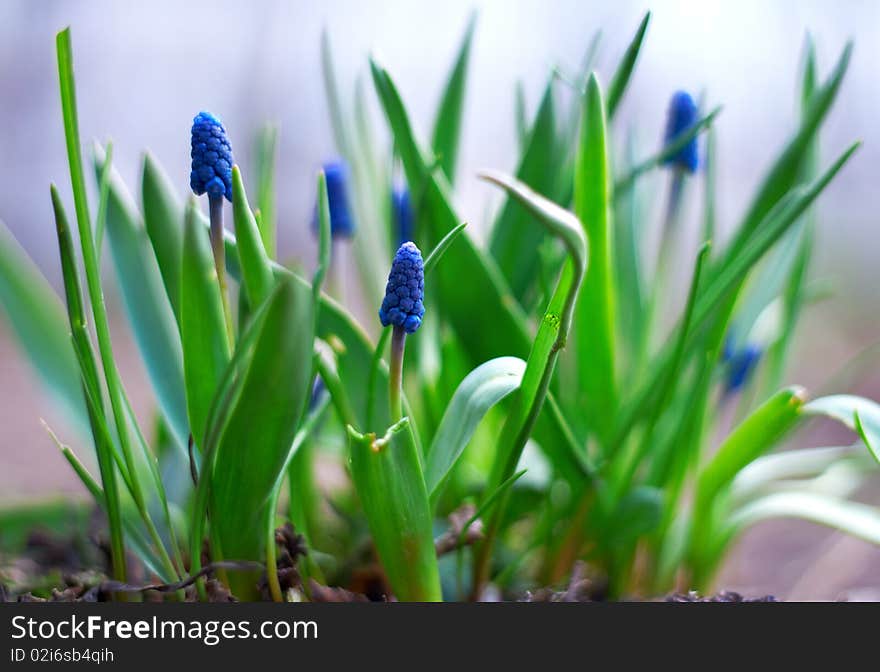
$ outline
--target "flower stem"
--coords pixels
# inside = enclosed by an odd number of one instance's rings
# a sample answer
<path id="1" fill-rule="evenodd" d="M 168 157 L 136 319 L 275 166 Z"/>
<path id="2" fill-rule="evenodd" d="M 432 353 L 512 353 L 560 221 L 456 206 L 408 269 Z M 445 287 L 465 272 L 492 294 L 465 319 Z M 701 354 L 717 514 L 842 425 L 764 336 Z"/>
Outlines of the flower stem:
<path id="1" fill-rule="evenodd" d="M 223 217 L 223 197 L 209 196 L 210 226 L 210 233 L 211 243 L 226 324 L 230 350 L 234 348 L 234 329 L 228 295 L 225 268 L 225 255 Z"/>
<path id="2" fill-rule="evenodd" d="M 389 397 L 390 419 L 392 424 L 396 423 L 402 419 L 402 375 L 406 333 L 403 327 L 395 325 L 392 332 L 389 378 Z"/>

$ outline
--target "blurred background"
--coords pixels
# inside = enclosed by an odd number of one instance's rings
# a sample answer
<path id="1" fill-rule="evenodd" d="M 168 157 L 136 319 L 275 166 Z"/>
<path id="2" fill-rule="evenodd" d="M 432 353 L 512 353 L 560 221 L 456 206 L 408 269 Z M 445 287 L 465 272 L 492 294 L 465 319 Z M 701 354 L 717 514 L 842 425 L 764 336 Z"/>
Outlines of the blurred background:
<path id="1" fill-rule="evenodd" d="M 458 171 L 457 204 L 473 235 L 480 239 L 498 194 L 474 177 L 482 167 L 514 171 L 518 153 L 513 109 L 516 82 L 522 81 L 531 115 L 552 68 L 574 73 L 595 30 L 603 31 L 597 70 L 605 82 L 647 8 L 654 12 L 646 43 L 616 123 L 619 132 L 637 124 L 644 156 L 658 149 L 668 98 L 681 87 L 725 107 L 718 121 L 719 219 L 723 230 L 733 227 L 771 160 L 797 125 L 795 94 L 804 37 L 809 30 L 816 40 L 823 79 L 848 38 L 856 41 L 855 53 L 837 103 L 821 134 L 824 162 L 858 138 L 865 144 L 819 201 L 820 222 L 813 278 L 831 281 L 835 296 L 808 311 L 797 346 L 791 379 L 816 391 L 852 390 L 880 399 L 880 376 L 870 359 L 849 379 L 834 378 L 843 363 L 880 339 L 880 293 L 876 289 L 880 193 L 874 168 L 880 161 L 880 90 L 876 65 L 880 60 L 880 3 L 869 0 L 839 2 L 798 0 L 709 2 L 674 0 L 600 2 L 548 0 L 426 2 L 379 0 L 174 2 L 47 1 L 7 0 L 0 2 L 0 217 L 56 288 L 61 283 L 48 191 L 49 181 L 57 181 L 64 198 L 71 203 L 53 47 L 56 30 L 72 25 L 82 138 L 114 141 L 114 164 L 130 186 L 139 184 L 141 153 L 149 148 L 178 182 L 181 196 L 188 190 L 190 124 L 196 111 L 211 110 L 223 119 L 246 177 L 253 162 L 254 135 L 267 120 L 281 128 L 278 174 L 279 256 L 311 261 L 315 248 L 309 229 L 316 168 L 335 154 L 320 71 L 319 34 L 327 27 L 344 92 L 361 76 L 368 86 L 367 54 L 378 55 L 395 77 L 422 139 L 431 126 L 434 109 L 470 13 L 478 10 Z M 880 598 L 880 550 L 802 522 L 760 524 L 743 537 L 718 583 L 720 587 L 797 599 Z M 40 425 L 40 417 L 64 430 L 0 319 L 0 505 L 61 494 L 83 496 L 82 488 Z M 115 344 L 124 377 L 139 415 L 150 416 L 151 395 L 124 320 L 111 294 Z M 691 199 L 690 224 L 696 229 L 698 200 Z M 376 128 L 385 127 L 380 111 L 374 107 Z M 867 501 L 880 502 L 877 492 L 864 494 Z"/>

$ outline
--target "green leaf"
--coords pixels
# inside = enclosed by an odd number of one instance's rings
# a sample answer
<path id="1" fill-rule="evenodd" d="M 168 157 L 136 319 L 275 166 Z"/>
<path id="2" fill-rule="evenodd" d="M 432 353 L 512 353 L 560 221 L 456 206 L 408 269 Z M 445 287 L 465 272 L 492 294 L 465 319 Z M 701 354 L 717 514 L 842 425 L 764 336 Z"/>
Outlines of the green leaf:
<path id="1" fill-rule="evenodd" d="M 515 199 L 507 197 L 493 226 L 489 244 L 491 253 L 508 282 L 514 295 L 522 303 L 535 283 L 540 258 L 535 253 L 542 239 L 543 232 L 530 221 L 533 217 Z M 523 149 L 516 176 L 519 181 L 528 185 L 537 192 L 553 200 L 558 197 L 561 161 L 556 151 L 556 118 L 551 80 L 547 85 L 534 122 Z"/>
<path id="2" fill-rule="evenodd" d="M 277 126 L 268 123 L 261 130 L 258 136 L 256 146 L 256 171 L 258 186 L 258 206 L 261 214 L 260 223 L 260 231 L 262 243 L 267 255 L 271 258 L 276 257 L 276 237 L 275 178 L 279 130 Z"/>
<path id="3" fill-rule="evenodd" d="M 58 296 L 3 223 L 0 221 L 0 302 L 8 324 L 20 347 L 54 399 L 61 403 L 68 419 L 72 420 L 80 432 L 88 432 L 88 418 L 82 395 L 81 378 L 69 337 L 70 330 L 63 306 Z"/>
<path id="4" fill-rule="evenodd" d="M 757 522 L 770 518 L 799 518 L 830 527 L 862 539 L 871 543 L 880 545 L 880 512 L 874 507 L 861 503 L 842 500 L 824 495 L 804 492 L 783 492 L 769 495 L 746 505 L 732 514 L 729 523 L 733 534 Z"/>
<path id="5" fill-rule="evenodd" d="M 259 330 L 248 365 L 237 382 L 229 412 L 219 419 L 221 429 L 217 433 L 216 455 L 210 479 L 212 509 L 211 523 L 223 557 L 227 559 L 260 561 L 264 557 L 266 518 L 274 513 L 268 509 L 267 496 L 282 475 L 310 394 L 312 370 L 311 366 L 314 337 L 314 309 L 310 287 L 289 279 L 281 281 L 267 300 L 268 307 L 256 326 Z M 252 599 L 257 594 L 252 576 L 239 574 L 230 577 L 234 593 L 244 599 Z"/>
<path id="6" fill-rule="evenodd" d="M 385 437 L 377 438 L 375 434 L 362 435 L 349 425 L 350 463 L 351 473 L 368 522 L 378 555 L 396 597 L 402 601 L 434 602 L 442 599 L 437 561 L 432 532 L 432 517 L 427 493 L 409 420 L 405 418 L 388 429 Z"/>
<path id="7" fill-rule="evenodd" d="M 828 80 L 815 91 L 807 113 L 805 114 L 798 131 L 775 161 L 761 185 L 748 210 L 744 216 L 731 245 L 734 249 L 744 244 L 770 210 L 797 182 L 803 169 L 803 165 L 811 150 L 813 140 L 821 124 L 827 115 L 835 99 L 848 66 L 852 50 L 852 43 L 848 43 Z"/>
<path id="8" fill-rule="evenodd" d="M 234 224 L 242 273 L 248 298 L 252 305 L 261 305 L 271 291 L 273 284 L 273 278 L 268 256 L 264 247 L 259 229 L 250 208 L 239 168 L 233 165 L 232 171 Z"/>
<path id="9" fill-rule="evenodd" d="M 580 395 L 576 402 L 583 411 L 590 427 L 601 441 L 606 440 L 613 424 L 617 398 L 615 360 L 616 316 L 610 206 L 610 176 L 607 151 L 605 109 L 598 80 L 593 75 L 589 80 L 584 100 L 580 142 L 575 171 L 575 213 L 582 224 L 590 245 L 590 261 L 577 304 L 574 333 L 577 370 L 580 383 Z"/>
<path id="10" fill-rule="evenodd" d="M 107 235 L 114 264 L 121 289 L 125 310 L 160 408 L 174 434 L 180 450 L 186 446 L 189 430 L 186 408 L 181 344 L 176 321 L 168 299 L 156 259 L 145 229 L 130 195 L 115 169 L 111 171 L 107 218 Z M 95 145 L 95 171 L 99 175 L 104 162 L 103 149 Z"/>
<path id="11" fill-rule="evenodd" d="M 521 357 L 528 349 L 528 336 L 524 316 L 515 299 L 510 293 L 498 268 L 467 235 L 462 235 L 459 243 L 446 252 L 447 261 L 438 267 L 428 288 L 444 318 L 448 319 L 474 365 L 504 353 Z M 424 248 L 432 247 L 461 222 L 452 208 L 448 184 L 443 175 L 429 170 L 425 155 L 415 139 L 408 116 L 396 88 L 387 72 L 371 60 L 373 78 L 406 172 L 411 191 L 423 195 L 422 207 L 418 211 L 420 230 L 419 244 Z M 492 328 L 481 328 L 480 324 L 491 324 Z M 481 315 L 479 323 L 474 318 Z"/>
<path id="12" fill-rule="evenodd" d="M 759 457 L 741 470 L 734 479 L 731 489 L 733 499 L 742 502 L 753 499 L 755 494 L 765 492 L 766 488 L 776 482 L 798 479 L 798 480 L 816 477 L 834 465 L 856 456 L 861 451 L 861 446 L 855 445 L 788 450 Z M 806 415 L 809 404 L 803 408 Z"/>
<path id="13" fill-rule="evenodd" d="M 606 108 L 608 121 L 612 120 L 622 99 L 633 72 L 637 60 L 642 47 L 651 16 L 651 12 L 647 11 L 636 32 L 614 74 L 611 79 L 608 92 Z"/>
<path id="14" fill-rule="evenodd" d="M 724 501 L 721 495 L 740 471 L 753 461 L 771 449 L 799 420 L 805 399 L 805 391 L 798 387 L 791 387 L 778 392 L 750 415 L 731 432 L 699 475 L 697 480 L 690 545 L 691 559 L 694 566 L 695 580 L 699 585 L 705 580 L 714 560 L 711 552 L 716 542 L 715 536 Z"/>
<path id="15" fill-rule="evenodd" d="M 72 236 L 66 214 L 56 188 L 53 184 L 50 189 L 67 304 L 70 338 L 76 352 L 79 369 L 80 400 L 85 396 L 89 422 L 92 432 L 103 488 L 99 501 L 107 511 L 111 540 L 112 569 L 115 577 L 124 579 L 126 575 L 125 555 L 120 497 L 114 465 L 114 449 L 107 433 L 100 430 L 106 425 L 101 394 L 100 381 L 98 377 L 96 359 L 87 328 Z"/>
<path id="16" fill-rule="evenodd" d="M 219 286 L 207 231 L 198 218 L 195 198 L 190 197 L 186 210 L 184 231 L 180 302 L 181 310 L 181 334 L 189 425 L 195 444 L 204 450 L 208 414 L 216 393 L 218 384 L 230 360 L 229 346 Z"/>
<path id="17" fill-rule="evenodd" d="M 873 401 L 859 396 L 841 394 L 818 398 L 808 403 L 804 408 L 804 414 L 812 416 L 825 416 L 840 422 L 861 436 L 867 447 L 880 463 L 880 405 Z"/>
<path id="18" fill-rule="evenodd" d="M 183 247 L 183 232 L 181 225 L 183 218 L 183 211 L 177 199 L 175 189 L 167 174 L 153 156 L 148 152 L 144 154 L 142 182 L 142 197 L 144 222 L 161 274 L 167 296 L 171 304 L 176 320 L 180 323 L 180 299 L 181 251 Z"/>
<path id="19" fill-rule="evenodd" d="M 476 19 L 474 13 L 470 19 L 454 65 L 447 82 L 437 113 L 432 140 L 432 145 L 439 164 L 450 183 L 454 184 L 455 172 L 466 86 L 468 65 Z"/>
<path id="20" fill-rule="evenodd" d="M 512 357 L 501 357 L 486 362 L 469 373 L 457 388 L 441 420 L 428 453 L 425 471 L 425 479 L 429 495 L 434 502 L 439 493 L 439 488 L 463 452 L 484 415 L 495 405 L 519 387 L 525 367 L 525 361 Z"/>
<path id="21" fill-rule="evenodd" d="M 581 223 L 572 213 L 542 197 L 517 180 L 497 174 L 488 174 L 483 177 L 503 188 L 529 210 L 530 214 L 565 244 L 568 255 L 555 291 L 538 329 L 527 363 L 519 390 L 514 399 L 501 433 L 488 482 L 487 492 L 492 492 L 513 474 L 542 409 L 560 350 L 565 344 L 571 324 L 579 289 L 584 278 L 587 262 L 587 244 Z M 499 526 L 503 506 L 496 509 L 487 531 L 486 539 L 480 546 L 476 558 L 475 589 L 479 590 L 487 576 L 492 545 Z"/>

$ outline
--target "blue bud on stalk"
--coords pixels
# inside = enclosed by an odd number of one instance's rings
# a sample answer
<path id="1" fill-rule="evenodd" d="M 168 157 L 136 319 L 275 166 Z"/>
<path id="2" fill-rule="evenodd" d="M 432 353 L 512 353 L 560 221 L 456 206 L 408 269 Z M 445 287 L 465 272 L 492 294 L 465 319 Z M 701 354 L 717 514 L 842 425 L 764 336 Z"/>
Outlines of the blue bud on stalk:
<path id="1" fill-rule="evenodd" d="M 692 97 L 686 91 L 678 91 L 673 96 L 670 102 L 664 136 L 664 146 L 670 145 L 673 141 L 697 122 L 698 118 L 698 108 Z M 694 137 L 676 153 L 664 161 L 664 165 L 670 165 L 691 173 L 696 171 L 699 163 L 697 138 Z"/>
<path id="2" fill-rule="evenodd" d="M 191 166 L 190 185 L 196 195 L 208 194 L 210 199 L 225 198 L 232 201 L 232 185 L 231 172 L 234 161 L 230 144 L 224 127 L 217 117 L 204 111 L 194 117 L 191 134 Z"/>
<path id="3" fill-rule="evenodd" d="M 414 333 L 420 327 L 424 313 L 424 270 L 421 252 L 413 242 L 409 241 L 401 245 L 394 258 L 386 287 L 386 293 L 379 312 L 379 316 L 383 326 L 391 325 L 401 328 L 408 334 Z"/>
<path id="4" fill-rule="evenodd" d="M 734 354 L 730 359 L 728 365 L 728 373 L 726 383 L 726 392 L 731 393 L 735 392 L 743 388 L 750 378 L 754 371 L 762 355 L 762 351 L 760 347 L 751 343 L 745 345 L 742 349 Z"/>
<path id="5" fill-rule="evenodd" d="M 395 187 L 392 192 L 392 203 L 393 219 L 398 238 L 398 246 L 403 244 L 404 242 L 412 240 L 414 229 L 414 216 L 411 205 L 409 192 L 406 188 L 400 187 Z"/>
<path id="6" fill-rule="evenodd" d="M 335 239 L 353 237 L 355 230 L 355 223 L 350 209 L 348 190 L 348 168 L 344 161 L 338 160 L 323 164 L 323 169 L 326 179 L 327 193 L 330 215 L 331 236 Z M 312 218 L 312 230 L 318 232 L 318 214 L 316 205 Z"/>

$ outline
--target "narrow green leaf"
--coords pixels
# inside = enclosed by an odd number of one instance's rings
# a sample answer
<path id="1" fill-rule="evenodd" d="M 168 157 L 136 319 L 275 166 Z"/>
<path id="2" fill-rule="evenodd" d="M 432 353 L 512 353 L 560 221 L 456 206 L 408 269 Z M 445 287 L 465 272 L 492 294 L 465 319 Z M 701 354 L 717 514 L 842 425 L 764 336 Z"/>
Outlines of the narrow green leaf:
<path id="1" fill-rule="evenodd" d="M 145 229 L 132 199 L 116 170 L 111 169 L 107 217 L 107 235 L 116 272 L 122 293 L 125 310 L 161 410 L 167 420 L 181 450 L 186 446 L 188 432 L 181 345 L 176 321 L 168 299 L 156 259 Z M 105 160 L 103 149 L 95 145 L 95 170 L 99 176 Z"/>
<path id="2" fill-rule="evenodd" d="M 183 231 L 180 224 L 183 220 L 183 211 L 177 199 L 174 186 L 167 174 L 153 156 L 148 152 L 144 154 L 142 177 L 142 201 L 145 227 L 151 243 L 161 274 L 167 296 L 171 304 L 176 320 L 180 323 L 180 297 L 181 251 L 183 247 Z"/>
<path id="3" fill-rule="evenodd" d="M 457 388 L 441 420 L 427 455 L 425 479 L 429 495 L 435 502 L 439 492 L 439 487 L 452 469 L 464 450 L 481 420 L 490 409 L 519 387 L 526 364 L 523 360 L 513 357 L 501 357 L 486 362 L 469 373 Z"/>
<path id="4" fill-rule="evenodd" d="M 424 264 L 424 273 L 427 277 L 438 263 L 447 249 L 464 230 L 467 225 L 466 221 L 459 224 L 443 237 L 432 250 L 425 259 Z"/>
<path id="5" fill-rule="evenodd" d="M 73 422 L 80 433 L 88 431 L 88 418 L 82 395 L 80 375 L 69 337 L 69 328 L 63 306 L 58 296 L 3 223 L 0 221 L 0 305 L 19 346 L 55 400 L 61 403 L 67 418 Z"/>
<path id="6" fill-rule="evenodd" d="M 606 107 L 608 121 L 612 120 L 622 99 L 632 75 L 637 60 L 642 47 L 651 16 L 650 10 L 644 16 L 632 40 L 628 46 L 621 61 L 616 69 L 609 86 Z"/>
<path id="7" fill-rule="evenodd" d="M 317 185 L 318 235 L 319 241 L 318 262 L 312 283 L 313 294 L 316 302 L 320 297 L 320 292 L 331 263 L 332 242 L 329 200 L 325 175 L 323 170 L 318 172 Z"/>
<path id="8" fill-rule="evenodd" d="M 876 459 L 880 462 L 880 405 L 873 401 L 859 396 L 841 394 L 818 398 L 808 403 L 804 408 L 804 414 L 815 416 L 825 416 L 838 421 L 860 435 L 868 448 Z"/>
<path id="9" fill-rule="evenodd" d="M 108 143 L 106 149 L 106 157 L 98 179 L 99 205 L 96 220 L 95 232 L 96 244 L 96 249 L 99 263 L 102 257 L 104 235 L 106 224 L 107 207 L 109 195 L 109 178 L 112 165 L 112 143 Z"/>
<path id="10" fill-rule="evenodd" d="M 271 291 L 273 284 L 273 278 L 268 256 L 262 242 L 261 234 L 249 205 L 239 167 L 233 166 L 232 171 L 234 224 L 240 263 L 247 295 L 251 305 L 261 305 Z"/>
<path id="11" fill-rule="evenodd" d="M 750 236 L 773 206 L 797 183 L 814 138 L 821 124 L 827 115 L 835 99 L 849 64 L 853 44 L 848 42 L 832 73 L 823 85 L 815 91 L 807 113 L 802 120 L 799 130 L 780 154 L 767 174 L 743 219 L 731 244 L 732 249 L 742 245 Z"/>
<path id="12" fill-rule="evenodd" d="M 880 511 L 874 507 L 861 503 L 841 500 L 824 495 L 802 492 L 784 492 L 769 495 L 746 505 L 732 514 L 728 522 L 734 533 L 757 522 L 770 518 L 796 518 L 806 520 L 833 528 L 880 546 Z"/>
<path id="13" fill-rule="evenodd" d="M 442 598 L 437 560 L 432 533 L 432 519 L 428 496 L 409 419 L 405 418 L 388 429 L 385 437 L 377 438 L 375 434 L 362 435 L 349 425 L 350 465 L 353 480 L 363 507 L 380 560 L 395 594 L 400 601 L 439 602 Z"/>
<path id="14" fill-rule="evenodd" d="M 258 196 L 257 201 L 261 215 L 259 228 L 263 246 L 269 258 L 275 258 L 277 253 L 276 238 L 275 175 L 278 150 L 278 142 L 279 130 L 277 126 L 268 123 L 260 130 L 257 140 L 256 162 L 257 170 Z"/>
<path id="15" fill-rule="evenodd" d="M 455 182 L 455 172 L 463 111 L 469 59 L 477 14 L 473 14 L 470 19 L 454 65 L 447 82 L 436 116 L 432 140 L 432 147 L 442 170 L 451 184 Z"/>
<path id="16" fill-rule="evenodd" d="M 191 197 L 186 208 L 182 259 L 180 308 L 181 336 L 186 387 L 186 399 L 190 430 L 195 444 L 204 450 L 208 414 L 220 380 L 231 358 L 217 276 L 207 232 L 197 217 L 197 207 L 194 197 Z"/>
<path id="17" fill-rule="evenodd" d="M 89 421 L 92 431 L 103 489 L 101 501 L 107 513 L 111 539 L 112 570 L 115 577 L 124 579 L 127 573 L 126 568 L 120 497 L 114 466 L 113 447 L 106 433 L 100 431 L 104 407 L 96 408 L 90 400 L 101 399 L 100 385 L 94 353 L 88 334 L 72 236 L 66 214 L 56 188 L 53 184 L 50 189 L 55 220 L 66 297 L 71 339 L 78 352 L 80 369 L 80 394 L 85 395 Z"/>
<path id="18" fill-rule="evenodd" d="M 491 492 L 513 474 L 543 407 L 560 349 L 564 347 L 571 326 L 579 289 L 586 273 L 587 257 L 587 244 L 581 223 L 573 214 L 537 194 L 517 180 L 497 174 L 483 176 L 505 190 L 527 208 L 531 215 L 564 243 L 569 257 L 565 264 L 553 296 L 541 322 L 524 371 L 521 385 L 504 424 L 491 470 L 487 491 Z M 496 509 L 487 531 L 486 540 L 480 545 L 476 558 L 475 587 L 477 591 L 487 576 L 492 545 L 500 523 L 501 507 Z"/>
<path id="19" fill-rule="evenodd" d="M 580 293 L 576 309 L 575 354 L 581 391 L 577 404 L 583 410 L 591 429 L 601 441 L 606 440 L 613 424 L 617 398 L 615 360 L 616 317 L 610 207 L 610 175 L 607 150 L 605 109 L 598 80 L 593 75 L 588 83 L 583 106 L 580 142 L 575 171 L 575 213 L 582 224 L 590 245 L 590 262 Z"/>

